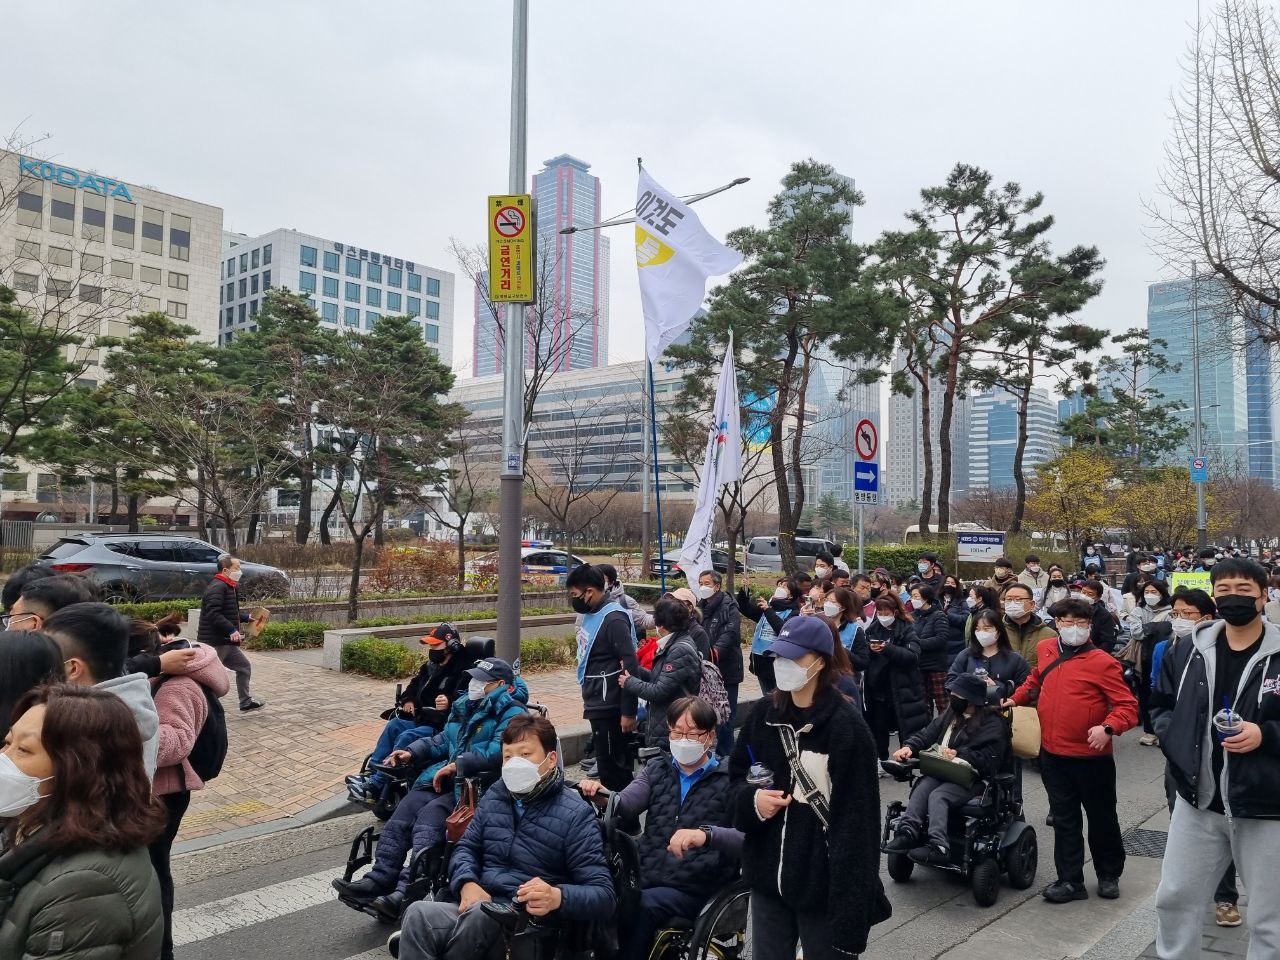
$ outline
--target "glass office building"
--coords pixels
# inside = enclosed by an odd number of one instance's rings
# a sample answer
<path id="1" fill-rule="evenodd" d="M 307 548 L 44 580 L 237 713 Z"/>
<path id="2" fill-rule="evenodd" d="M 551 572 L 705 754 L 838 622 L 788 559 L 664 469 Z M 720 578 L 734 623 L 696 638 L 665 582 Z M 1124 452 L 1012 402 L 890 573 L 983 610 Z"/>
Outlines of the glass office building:
<path id="1" fill-rule="evenodd" d="M 1001 388 L 978 393 L 972 400 L 968 434 L 969 460 L 968 486 L 971 491 L 1009 489 L 1015 487 L 1014 468 L 1019 428 L 1018 398 Z M 1056 457 L 1060 447 L 1058 410 L 1050 400 L 1046 390 L 1033 389 L 1027 412 L 1027 440 L 1023 457 L 1023 476 L 1029 478 L 1033 476 L 1035 467 Z"/>

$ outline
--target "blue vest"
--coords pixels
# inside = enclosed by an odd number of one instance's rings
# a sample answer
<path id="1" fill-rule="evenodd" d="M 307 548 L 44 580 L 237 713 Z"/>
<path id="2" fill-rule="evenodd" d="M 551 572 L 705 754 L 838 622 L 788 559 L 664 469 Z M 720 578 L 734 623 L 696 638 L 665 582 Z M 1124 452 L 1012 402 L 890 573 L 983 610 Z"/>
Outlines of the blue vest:
<path id="1" fill-rule="evenodd" d="M 776 638 L 776 634 L 768 622 L 766 616 L 762 613 L 756 625 L 750 652 L 754 655 L 763 655 L 771 642 Z M 794 611 L 789 608 L 775 614 L 784 621 Z"/>
<path id="2" fill-rule="evenodd" d="M 625 609 L 615 601 L 611 601 L 595 612 L 584 614 L 577 632 L 577 678 L 580 686 L 584 681 L 586 667 L 592 647 L 604 620 L 607 615 L 614 612 L 628 613 Z"/>
<path id="3" fill-rule="evenodd" d="M 851 651 L 860 628 L 858 623 L 854 622 L 850 622 L 843 625 L 839 631 L 840 641 L 847 651 Z"/>

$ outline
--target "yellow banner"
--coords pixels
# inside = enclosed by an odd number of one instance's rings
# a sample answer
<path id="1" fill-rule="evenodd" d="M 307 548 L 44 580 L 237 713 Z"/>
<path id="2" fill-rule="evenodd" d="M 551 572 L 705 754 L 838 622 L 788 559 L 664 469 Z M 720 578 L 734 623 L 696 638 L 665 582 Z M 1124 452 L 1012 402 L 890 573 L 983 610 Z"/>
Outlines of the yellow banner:
<path id="1" fill-rule="evenodd" d="M 533 263 L 534 251 L 534 225 L 532 221 L 532 199 L 530 195 L 490 195 L 488 201 L 489 296 L 492 302 L 530 303 L 534 296 Z"/>
<path id="2" fill-rule="evenodd" d="M 1180 588 L 1191 589 L 1201 589 L 1212 595 L 1212 589 L 1209 572 L 1175 572 L 1170 575 L 1170 588 L 1174 591 Z"/>

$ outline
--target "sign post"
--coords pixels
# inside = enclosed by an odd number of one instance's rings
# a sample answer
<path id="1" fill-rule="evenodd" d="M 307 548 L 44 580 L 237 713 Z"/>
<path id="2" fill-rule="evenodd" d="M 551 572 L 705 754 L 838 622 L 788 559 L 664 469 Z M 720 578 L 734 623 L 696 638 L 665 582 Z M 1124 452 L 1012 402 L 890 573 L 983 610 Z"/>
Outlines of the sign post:
<path id="1" fill-rule="evenodd" d="M 855 427 L 854 442 L 854 501 L 856 508 L 858 551 L 858 573 L 865 573 L 865 542 L 863 509 L 865 504 L 879 504 L 879 465 L 878 461 L 879 441 L 878 414 L 869 414 L 859 419 Z"/>
<path id="2" fill-rule="evenodd" d="M 957 562 L 981 562 L 989 563 L 1002 556 L 1004 552 L 1005 534 L 1001 532 L 990 533 L 957 533 Z"/>

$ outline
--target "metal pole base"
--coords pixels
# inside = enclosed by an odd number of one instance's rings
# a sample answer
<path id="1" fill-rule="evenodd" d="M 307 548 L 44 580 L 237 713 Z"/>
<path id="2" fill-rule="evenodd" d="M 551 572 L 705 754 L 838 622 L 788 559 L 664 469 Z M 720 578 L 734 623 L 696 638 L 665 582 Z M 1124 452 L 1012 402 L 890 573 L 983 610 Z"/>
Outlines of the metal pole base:
<path id="1" fill-rule="evenodd" d="M 521 579 L 522 502 L 523 477 L 517 475 L 500 477 L 500 515 L 496 655 L 515 666 L 520 656 Z"/>

